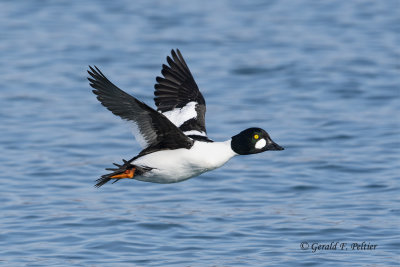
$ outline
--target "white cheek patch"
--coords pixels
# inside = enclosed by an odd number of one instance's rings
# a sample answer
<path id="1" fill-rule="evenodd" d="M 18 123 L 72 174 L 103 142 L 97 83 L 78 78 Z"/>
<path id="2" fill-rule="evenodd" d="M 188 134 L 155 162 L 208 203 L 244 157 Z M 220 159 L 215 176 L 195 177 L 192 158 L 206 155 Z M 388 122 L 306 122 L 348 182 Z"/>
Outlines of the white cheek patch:
<path id="1" fill-rule="evenodd" d="M 261 148 L 265 147 L 266 143 L 267 143 L 265 139 L 260 139 L 260 140 L 256 142 L 255 147 L 257 149 L 263 149 Z"/>

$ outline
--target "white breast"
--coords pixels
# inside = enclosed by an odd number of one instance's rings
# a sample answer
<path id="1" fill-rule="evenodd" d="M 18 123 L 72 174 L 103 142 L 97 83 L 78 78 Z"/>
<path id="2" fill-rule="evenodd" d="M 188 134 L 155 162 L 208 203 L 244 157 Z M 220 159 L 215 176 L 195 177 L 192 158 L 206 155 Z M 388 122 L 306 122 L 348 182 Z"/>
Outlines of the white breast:
<path id="1" fill-rule="evenodd" d="M 231 140 L 224 142 L 205 142 L 195 141 L 195 142 L 191 149 L 164 150 L 152 153 L 139 158 L 133 162 L 134 165 L 151 167 L 153 170 L 142 175 L 133 178 L 144 181 L 162 183 L 170 183 L 182 181 L 198 175 L 204 172 L 215 169 L 221 166 L 234 156 L 237 155 L 231 148 Z"/>

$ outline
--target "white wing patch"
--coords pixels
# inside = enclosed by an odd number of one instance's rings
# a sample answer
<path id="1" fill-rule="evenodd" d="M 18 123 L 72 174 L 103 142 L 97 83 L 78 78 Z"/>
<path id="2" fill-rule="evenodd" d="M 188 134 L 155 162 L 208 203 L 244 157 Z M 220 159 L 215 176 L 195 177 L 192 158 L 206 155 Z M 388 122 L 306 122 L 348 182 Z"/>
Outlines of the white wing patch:
<path id="1" fill-rule="evenodd" d="M 203 136 L 207 136 L 205 132 L 201 131 L 193 130 L 189 130 L 191 131 L 185 131 L 184 134 L 187 135 L 196 135 Z"/>
<path id="2" fill-rule="evenodd" d="M 161 113 L 164 115 L 175 125 L 179 128 L 179 127 L 187 121 L 193 118 L 197 118 L 197 113 L 195 109 L 197 103 L 193 101 L 188 103 L 183 107 L 181 108 L 176 108 L 172 110 Z"/>
<path id="3" fill-rule="evenodd" d="M 263 138 L 256 142 L 255 147 L 257 149 L 263 149 L 261 148 L 265 147 L 266 143 L 267 143 L 265 139 Z"/>

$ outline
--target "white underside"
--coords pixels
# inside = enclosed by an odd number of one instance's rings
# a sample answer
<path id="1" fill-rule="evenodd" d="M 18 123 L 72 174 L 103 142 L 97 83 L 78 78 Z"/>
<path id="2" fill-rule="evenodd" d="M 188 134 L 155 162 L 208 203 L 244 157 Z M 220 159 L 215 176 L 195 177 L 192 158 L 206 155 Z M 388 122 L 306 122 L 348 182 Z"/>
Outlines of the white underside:
<path id="1" fill-rule="evenodd" d="M 161 183 L 173 183 L 182 181 L 191 178 L 200 174 L 217 168 L 221 166 L 234 156 L 237 155 L 231 148 L 231 140 L 224 142 L 205 142 L 195 141 L 195 142 L 191 149 L 164 150 L 152 153 L 139 158 L 131 163 L 134 165 L 153 168 L 153 170 L 147 172 L 142 176 L 135 176 L 134 179 L 148 182 Z"/>

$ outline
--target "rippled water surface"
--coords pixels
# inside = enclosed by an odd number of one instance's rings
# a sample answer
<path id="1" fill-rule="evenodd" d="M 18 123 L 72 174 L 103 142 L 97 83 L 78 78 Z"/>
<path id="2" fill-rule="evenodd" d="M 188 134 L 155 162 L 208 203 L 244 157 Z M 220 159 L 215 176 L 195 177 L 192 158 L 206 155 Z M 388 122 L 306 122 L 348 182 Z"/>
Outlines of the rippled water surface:
<path id="1" fill-rule="evenodd" d="M 283 1 L 190 1 L 1 1 L 0 6 L 0 169 L 0 265 L 13 266 L 286 266 L 398 265 L 400 261 L 400 177 L 400 22 L 399 1 Z M 97 65 L 116 84 L 152 106 L 154 79 L 171 48 L 179 48 L 185 57 L 207 102 L 207 124 L 209 136 L 215 140 L 225 140 L 246 128 L 254 126 L 265 128 L 276 142 L 285 147 L 284 151 L 237 157 L 219 169 L 181 183 L 165 185 L 128 180 L 94 189 L 94 182 L 111 164 L 131 157 L 140 151 L 127 125 L 100 105 L 92 94 L 86 78 L 87 65 Z M 311 251 L 313 245 L 339 242 L 336 249 Z M 375 250 L 352 250 L 352 243 L 377 245 Z M 339 248 L 345 242 L 347 250 Z"/>

